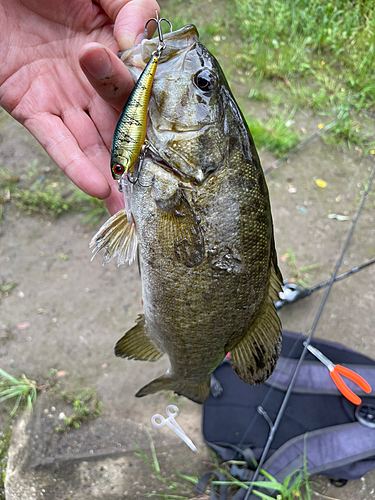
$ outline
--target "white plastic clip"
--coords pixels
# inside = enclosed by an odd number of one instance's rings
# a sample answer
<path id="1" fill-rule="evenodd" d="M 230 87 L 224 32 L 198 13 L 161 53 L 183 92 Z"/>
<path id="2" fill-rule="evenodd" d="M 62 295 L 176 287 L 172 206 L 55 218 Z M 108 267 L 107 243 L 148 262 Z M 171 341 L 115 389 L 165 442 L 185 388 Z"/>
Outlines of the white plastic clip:
<path id="1" fill-rule="evenodd" d="M 168 416 L 168 419 L 159 414 L 152 415 L 151 421 L 154 427 L 158 428 L 162 427 L 166 425 L 171 429 L 189 446 L 192 451 L 197 451 L 197 449 L 191 440 L 187 436 L 175 420 L 175 417 L 178 415 L 179 411 L 178 407 L 174 405 L 168 405 L 166 408 L 166 412 Z"/>

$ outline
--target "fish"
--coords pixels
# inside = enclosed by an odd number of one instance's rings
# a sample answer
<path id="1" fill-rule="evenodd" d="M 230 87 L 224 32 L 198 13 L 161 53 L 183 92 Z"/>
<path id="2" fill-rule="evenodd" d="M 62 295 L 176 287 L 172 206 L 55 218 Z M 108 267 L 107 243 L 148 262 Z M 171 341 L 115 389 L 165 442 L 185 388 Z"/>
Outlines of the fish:
<path id="1" fill-rule="evenodd" d="M 167 372 L 144 386 L 135 395 L 141 397 L 167 389 L 202 404 L 210 394 L 210 375 L 229 352 L 231 366 L 243 381 L 250 384 L 259 384 L 268 378 L 274 369 L 281 347 L 281 324 L 274 305 L 283 281 L 278 267 L 271 210 L 268 189 L 251 133 L 230 89 L 219 63 L 200 41 L 196 26 L 189 25 L 165 35 L 165 48 L 160 57 L 149 100 L 146 138 L 150 145 L 141 167 L 135 165 L 138 181 L 133 187 L 131 203 L 138 245 L 129 233 L 126 210 L 120 211 L 106 222 L 90 242 L 94 252 L 104 249 L 103 264 L 117 256 L 119 264 L 129 261 L 137 251 L 142 285 L 143 313 L 115 346 L 116 357 L 155 362 L 166 354 L 171 362 Z M 150 39 L 122 53 L 121 57 L 136 82 L 157 44 L 157 39 Z"/>

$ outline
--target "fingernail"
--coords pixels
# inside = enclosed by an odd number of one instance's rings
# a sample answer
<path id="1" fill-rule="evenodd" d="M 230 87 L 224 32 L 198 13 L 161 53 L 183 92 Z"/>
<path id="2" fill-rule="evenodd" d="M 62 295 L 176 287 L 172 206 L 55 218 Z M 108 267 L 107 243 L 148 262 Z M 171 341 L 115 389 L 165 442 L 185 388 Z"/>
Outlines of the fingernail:
<path id="1" fill-rule="evenodd" d="M 81 63 L 82 65 L 90 75 L 96 79 L 102 79 L 111 76 L 112 72 L 112 67 L 110 59 L 108 54 L 105 49 L 95 49 L 95 56 L 93 55 L 94 50 L 92 49 L 84 53 L 81 57 Z M 88 52 L 92 52 L 89 55 Z"/>
<path id="2" fill-rule="evenodd" d="M 141 43 L 146 37 L 144 33 L 140 33 L 136 38 L 135 41 L 135 45 L 137 45 Z"/>

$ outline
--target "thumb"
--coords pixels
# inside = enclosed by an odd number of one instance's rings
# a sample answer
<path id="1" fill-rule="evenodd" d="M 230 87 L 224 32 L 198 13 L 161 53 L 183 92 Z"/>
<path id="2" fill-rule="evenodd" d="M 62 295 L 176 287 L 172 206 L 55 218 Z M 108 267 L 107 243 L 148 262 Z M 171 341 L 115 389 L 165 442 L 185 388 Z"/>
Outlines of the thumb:
<path id="1" fill-rule="evenodd" d="M 145 25 L 148 19 L 155 17 L 155 10 L 161 11 L 158 4 L 155 0 L 100 0 L 100 5 L 107 14 L 115 23 L 114 30 L 114 37 L 119 46 L 120 50 L 125 50 L 139 43 L 145 37 L 144 32 Z"/>

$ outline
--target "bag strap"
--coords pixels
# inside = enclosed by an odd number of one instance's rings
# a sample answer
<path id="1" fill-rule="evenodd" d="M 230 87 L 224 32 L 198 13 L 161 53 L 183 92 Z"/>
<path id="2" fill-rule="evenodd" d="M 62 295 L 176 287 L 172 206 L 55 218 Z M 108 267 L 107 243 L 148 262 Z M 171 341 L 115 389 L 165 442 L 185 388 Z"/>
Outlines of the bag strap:
<path id="1" fill-rule="evenodd" d="M 264 464 L 264 469 L 281 482 L 293 471 L 304 468 L 304 454 L 306 454 L 306 467 L 309 474 L 317 474 L 353 463 L 375 455 L 375 429 L 370 429 L 357 422 L 319 429 L 297 436 L 283 444 Z"/>
<path id="2" fill-rule="evenodd" d="M 302 364 L 299 371 L 298 376 L 293 388 L 293 393 L 332 395 L 337 395 L 338 391 L 329 374 L 329 370 L 319 361 L 305 361 Z M 264 384 L 280 390 L 286 391 L 295 369 L 298 359 L 284 358 L 280 358 L 277 363 L 275 370 Z M 366 380 L 372 388 L 372 392 L 366 396 L 375 396 L 375 365 L 345 364 L 345 366 L 356 372 Z M 345 378 L 345 382 L 352 391 L 359 395 L 363 395 L 362 391 L 355 383 L 350 380 Z"/>
<path id="3" fill-rule="evenodd" d="M 220 481 L 226 481 L 227 478 L 221 473 L 214 471 L 208 471 L 201 476 L 197 484 L 195 485 L 194 492 L 203 495 L 208 483 L 210 477 L 214 475 Z M 219 485 L 219 497 L 217 497 L 215 490 L 215 485 L 211 485 L 210 500 L 227 500 L 227 493 L 228 485 Z"/>

